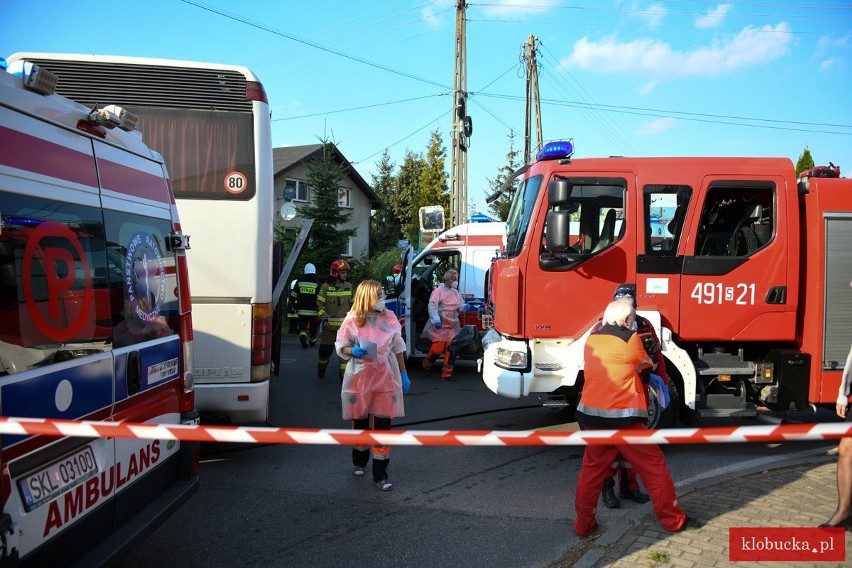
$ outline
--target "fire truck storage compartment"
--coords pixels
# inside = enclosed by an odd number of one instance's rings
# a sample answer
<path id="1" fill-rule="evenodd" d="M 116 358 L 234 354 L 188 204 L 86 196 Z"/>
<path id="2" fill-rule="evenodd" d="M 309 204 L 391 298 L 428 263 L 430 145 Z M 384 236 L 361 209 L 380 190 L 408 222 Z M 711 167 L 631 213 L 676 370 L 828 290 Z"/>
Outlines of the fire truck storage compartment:
<path id="1" fill-rule="evenodd" d="M 792 409 L 794 404 L 796 410 L 802 410 L 808 405 L 808 398 L 809 371 L 811 362 L 811 355 L 792 349 L 771 349 L 767 355 L 767 361 L 773 364 L 775 376 L 778 383 L 778 392 L 777 407 L 784 410 Z"/>

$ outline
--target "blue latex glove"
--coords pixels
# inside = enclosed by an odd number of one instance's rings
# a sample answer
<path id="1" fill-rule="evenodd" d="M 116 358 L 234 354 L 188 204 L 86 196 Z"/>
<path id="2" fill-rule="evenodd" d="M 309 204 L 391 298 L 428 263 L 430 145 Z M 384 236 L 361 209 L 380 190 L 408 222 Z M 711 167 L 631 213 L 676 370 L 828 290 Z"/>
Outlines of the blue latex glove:
<path id="1" fill-rule="evenodd" d="M 410 388 L 411 384 L 407 374 L 407 370 L 401 370 L 402 389 L 403 393 L 407 394 Z"/>
<path id="2" fill-rule="evenodd" d="M 351 351 L 353 357 L 359 358 L 367 354 L 368 350 L 366 348 L 359 346 L 355 345 L 357 346 L 352 347 Z"/>
<path id="3" fill-rule="evenodd" d="M 442 325 L 441 320 L 438 318 L 436 318 L 432 320 L 433 326 L 437 329 L 441 329 Z"/>
<path id="4" fill-rule="evenodd" d="M 660 376 L 652 373 L 650 376 L 650 386 L 663 394 L 664 400 L 659 401 L 662 408 L 666 408 L 669 404 L 670 400 L 670 396 L 667 387 L 664 382 Z"/>

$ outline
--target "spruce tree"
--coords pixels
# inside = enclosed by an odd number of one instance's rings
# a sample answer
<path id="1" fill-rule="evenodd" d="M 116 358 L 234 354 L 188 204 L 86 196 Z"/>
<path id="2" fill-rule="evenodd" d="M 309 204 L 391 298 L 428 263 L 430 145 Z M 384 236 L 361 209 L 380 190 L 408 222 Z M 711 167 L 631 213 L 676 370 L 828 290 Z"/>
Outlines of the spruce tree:
<path id="1" fill-rule="evenodd" d="M 391 161 L 389 153 L 386 148 L 380 160 L 376 165 L 377 173 L 372 175 L 372 185 L 383 205 L 383 209 L 376 211 L 371 221 L 371 241 L 373 252 L 378 253 L 396 247 L 398 240 L 402 238 L 402 230 L 403 220 L 397 216 L 397 202 L 399 198 L 396 183 L 396 178 L 393 173 L 395 166 Z"/>
<path id="2" fill-rule="evenodd" d="M 419 221 L 418 214 L 420 205 L 419 199 L 419 188 L 421 173 L 425 166 L 425 162 L 421 155 L 407 151 L 396 178 L 397 196 L 398 198 L 394 205 L 394 211 L 398 218 L 402 220 L 402 230 L 405 237 L 417 247 L 419 232 Z"/>
<path id="3" fill-rule="evenodd" d="M 311 262 L 317 266 L 319 275 L 324 273 L 324 267 L 329 267 L 332 262 L 340 257 L 347 248 L 348 240 L 357 233 L 355 229 L 340 229 L 350 220 L 351 212 L 339 206 L 340 196 L 340 183 L 346 173 L 334 156 L 335 150 L 334 144 L 321 138 L 322 150 L 319 157 L 308 165 L 307 181 L 312 203 L 301 206 L 300 213 L 303 217 L 313 219 L 313 224 L 308 241 L 300 256 L 300 261 Z"/>
<path id="4" fill-rule="evenodd" d="M 501 187 L 520 166 L 518 159 L 519 151 L 514 149 L 514 132 L 510 130 L 509 139 L 510 143 L 506 158 L 506 162 L 498 171 L 497 176 L 493 179 L 488 179 L 490 190 L 489 194 L 494 192 Z M 497 200 L 487 206 L 498 221 L 507 221 L 509 211 L 511 204 L 520 182 L 520 177 L 508 187 L 503 192 Z"/>
<path id="5" fill-rule="evenodd" d="M 813 168 L 815 164 L 808 147 L 806 146 L 803 152 L 800 156 L 796 164 L 796 173 L 797 177 L 801 172 Z"/>

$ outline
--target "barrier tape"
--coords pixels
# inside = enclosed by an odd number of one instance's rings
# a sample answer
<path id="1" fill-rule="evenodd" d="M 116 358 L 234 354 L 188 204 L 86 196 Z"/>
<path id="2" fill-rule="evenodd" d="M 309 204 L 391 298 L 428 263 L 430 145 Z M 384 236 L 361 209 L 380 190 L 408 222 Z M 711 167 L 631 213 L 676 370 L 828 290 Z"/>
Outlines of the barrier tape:
<path id="1" fill-rule="evenodd" d="M 629 444 L 684 444 L 803 441 L 830 440 L 852 435 L 852 423 L 799 424 L 645 430 L 548 431 L 542 430 L 510 431 L 446 431 L 422 430 L 394 431 L 217 426 L 62 420 L 0 417 L 0 434 L 19 435 L 69 436 L 87 438 L 126 438 L 213 442 L 280 444 L 348 445 L 475 446 L 571 446 Z"/>

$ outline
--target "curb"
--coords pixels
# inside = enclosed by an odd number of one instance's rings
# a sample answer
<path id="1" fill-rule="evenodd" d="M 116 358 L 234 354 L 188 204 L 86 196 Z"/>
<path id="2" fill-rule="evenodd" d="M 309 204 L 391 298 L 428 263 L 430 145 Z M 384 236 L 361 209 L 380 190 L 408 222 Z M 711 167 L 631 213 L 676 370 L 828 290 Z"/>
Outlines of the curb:
<path id="1" fill-rule="evenodd" d="M 829 450 L 820 448 L 798 452 L 795 456 L 764 464 L 750 466 L 741 470 L 720 472 L 716 470 L 708 472 L 707 476 L 701 479 L 690 480 L 674 484 L 677 490 L 678 500 L 695 491 L 709 488 L 722 482 L 744 477 L 764 471 L 780 469 L 791 466 L 805 464 L 820 464 L 836 460 L 837 446 Z M 652 503 L 649 501 L 623 516 L 597 539 L 592 547 L 574 564 L 572 568 L 594 568 L 605 556 L 609 546 L 618 542 L 635 523 L 646 516 L 654 514 Z"/>

